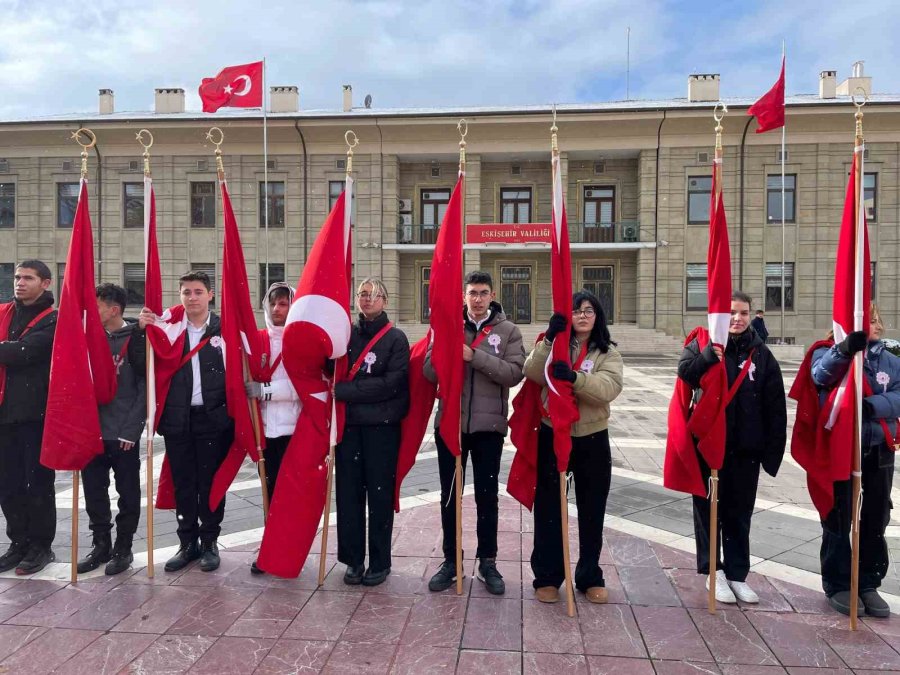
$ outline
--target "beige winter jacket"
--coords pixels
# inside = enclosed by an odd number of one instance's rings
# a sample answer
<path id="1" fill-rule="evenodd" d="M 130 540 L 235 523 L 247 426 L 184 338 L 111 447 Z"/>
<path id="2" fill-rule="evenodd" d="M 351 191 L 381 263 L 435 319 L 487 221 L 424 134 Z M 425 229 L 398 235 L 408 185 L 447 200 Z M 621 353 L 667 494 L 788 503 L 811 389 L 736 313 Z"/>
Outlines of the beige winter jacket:
<path id="1" fill-rule="evenodd" d="M 611 346 L 606 354 L 595 348 L 589 350 L 582 365 L 582 370 L 577 372 L 573 387 L 576 397 L 580 418 L 571 428 L 571 436 L 576 437 L 587 436 L 607 429 L 610 415 L 610 402 L 620 394 L 623 386 L 623 362 L 620 354 Z M 548 393 L 544 371 L 544 366 L 551 354 L 551 345 L 545 340 L 540 340 L 526 359 L 524 371 L 527 378 L 543 386 L 542 400 L 546 410 Z M 574 362 L 580 352 L 580 348 L 573 346 L 570 353 Z M 542 422 L 549 426 L 553 426 L 548 418 L 543 418 Z"/>

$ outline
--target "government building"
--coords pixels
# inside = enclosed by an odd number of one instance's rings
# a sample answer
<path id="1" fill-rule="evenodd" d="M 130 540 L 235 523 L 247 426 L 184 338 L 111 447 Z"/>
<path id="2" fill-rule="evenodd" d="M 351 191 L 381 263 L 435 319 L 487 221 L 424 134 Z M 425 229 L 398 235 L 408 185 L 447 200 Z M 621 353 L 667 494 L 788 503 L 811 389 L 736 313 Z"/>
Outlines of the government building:
<path id="1" fill-rule="evenodd" d="M 0 302 L 11 299 L 15 261 L 39 257 L 55 269 L 54 291 L 63 277 L 79 181 L 80 149 L 69 136 L 82 125 L 96 133 L 97 143 L 89 158 L 89 190 L 99 280 L 126 286 L 136 313 L 143 300 L 143 166 L 136 132 L 146 127 L 156 139 L 150 151 L 166 303 L 177 303 L 177 277 L 189 269 L 205 270 L 218 283 L 223 231 L 213 146 L 205 137 L 210 126 L 222 128 L 224 164 L 257 304 L 267 279 L 296 282 L 324 218 L 343 188 L 346 163 L 345 131 L 352 129 L 360 140 L 354 155 L 354 276 L 381 276 L 390 292 L 389 314 L 412 333 L 427 324 L 430 263 L 439 226 L 457 176 L 460 117 L 468 121 L 465 205 L 465 269 L 485 269 L 493 275 L 498 298 L 512 321 L 538 329 L 551 316 L 549 230 L 551 217 L 550 106 L 420 109 L 383 109 L 355 104 L 351 87 L 345 85 L 341 110 L 302 110 L 297 86 L 277 86 L 270 89 L 267 162 L 263 154 L 262 112 L 228 109 L 212 114 L 186 111 L 183 89 L 156 89 L 153 112 L 117 112 L 112 90 L 100 89 L 98 113 L 0 121 Z M 817 94 L 789 96 L 786 101 L 785 207 L 782 214 L 781 131 L 755 134 L 756 122 L 746 114 L 752 99 L 724 99 L 724 193 L 732 252 L 733 286 L 747 291 L 765 311 L 771 339 L 806 345 L 830 329 L 834 257 L 854 139 L 853 91 L 865 90 L 865 199 L 872 256 L 873 291 L 892 337 L 897 324 L 900 251 L 900 95 L 872 94 L 872 82 L 857 63 L 849 77 L 839 82 L 836 71 L 821 72 Z M 613 326 L 655 329 L 679 338 L 705 320 L 708 217 L 714 138 L 713 107 L 720 98 L 718 74 L 690 75 L 685 99 L 558 105 L 556 109 L 575 286 L 598 294 Z"/>

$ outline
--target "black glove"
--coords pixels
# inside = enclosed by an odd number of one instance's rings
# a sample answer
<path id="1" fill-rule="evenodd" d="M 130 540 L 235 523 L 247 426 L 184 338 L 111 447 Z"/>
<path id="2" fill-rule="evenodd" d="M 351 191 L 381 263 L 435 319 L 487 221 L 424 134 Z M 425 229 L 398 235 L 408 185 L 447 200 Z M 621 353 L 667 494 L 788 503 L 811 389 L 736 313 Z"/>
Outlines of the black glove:
<path id="1" fill-rule="evenodd" d="M 866 348 L 868 340 L 868 334 L 864 331 L 854 331 L 849 334 L 842 342 L 838 343 L 838 348 L 840 352 L 846 356 L 852 356 Z"/>
<path id="2" fill-rule="evenodd" d="M 566 329 L 567 325 L 567 321 L 565 316 L 556 312 L 552 316 L 549 322 L 547 330 L 544 337 L 547 341 L 552 343 L 555 337 Z"/>
<path id="3" fill-rule="evenodd" d="M 551 364 L 552 372 L 554 378 L 567 381 L 573 384 L 576 380 L 576 372 L 572 370 L 570 366 L 563 361 L 556 361 Z"/>
<path id="4" fill-rule="evenodd" d="M 872 419 L 875 413 L 874 406 L 869 400 L 863 399 L 862 404 L 862 410 L 863 416 Z"/>

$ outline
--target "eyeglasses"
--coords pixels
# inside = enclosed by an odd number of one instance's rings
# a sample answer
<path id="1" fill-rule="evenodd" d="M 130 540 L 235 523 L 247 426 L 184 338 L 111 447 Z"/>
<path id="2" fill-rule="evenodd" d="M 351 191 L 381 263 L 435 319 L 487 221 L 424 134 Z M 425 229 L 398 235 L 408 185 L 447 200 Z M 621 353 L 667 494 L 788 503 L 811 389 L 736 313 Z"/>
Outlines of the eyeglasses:
<path id="1" fill-rule="evenodd" d="M 366 292 L 357 292 L 356 297 L 361 300 L 373 300 L 384 297 L 383 294 L 374 294 Z"/>
<path id="2" fill-rule="evenodd" d="M 595 310 L 591 307 L 584 309 L 576 309 L 572 311 L 572 316 L 575 317 L 579 316 L 583 316 L 587 318 L 595 317 Z"/>
<path id="3" fill-rule="evenodd" d="M 491 290 L 484 290 L 479 292 L 473 290 L 467 292 L 467 296 L 472 299 L 480 298 L 485 299 L 491 296 Z"/>

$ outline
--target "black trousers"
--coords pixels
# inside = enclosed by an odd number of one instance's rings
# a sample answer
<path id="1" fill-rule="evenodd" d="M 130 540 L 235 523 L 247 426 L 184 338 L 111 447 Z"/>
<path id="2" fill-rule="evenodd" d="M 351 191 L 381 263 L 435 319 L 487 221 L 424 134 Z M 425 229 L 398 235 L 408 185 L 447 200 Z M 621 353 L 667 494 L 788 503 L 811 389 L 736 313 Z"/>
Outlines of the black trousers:
<path id="1" fill-rule="evenodd" d="M 170 465 L 174 487 L 178 525 L 177 532 L 182 545 L 187 545 L 199 539 L 203 543 L 211 543 L 217 539 L 221 530 L 220 526 L 224 516 L 225 497 L 213 512 L 209 507 L 209 497 L 213 478 L 227 453 L 234 437 L 233 425 L 229 424 L 225 429 L 213 423 L 203 407 L 191 407 L 190 429 L 186 435 L 165 435 L 166 455 Z"/>
<path id="2" fill-rule="evenodd" d="M 266 437 L 266 446 L 264 453 L 267 488 L 270 504 L 273 497 L 278 474 L 288 445 L 291 439 L 290 435 L 273 438 Z"/>
<path id="3" fill-rule="evenodd" d="M 20 422 L 22 423 L 0 425 L 0 505 L 7 524 L 6 531 L 10 542 L 25 545 L 31 544 L 49 548 L 54 540 L 56 531 L 55 472 L 39 463 L 43 431 L 43 422 Z"/>
<path id="4" fill-rule="evenodd" d="M 476 432 L 461 435 L 463 483 L 468 459 L 470 455 L 472 459 L 477 517 L 476 525 L 477 543 L 476 558 L 495 558 L 497 554 L 498 504 L 498 482 L 504 436 L 497 432 Z M 441 490 L 441 515 L 443 535 L 443 553 L 446 560 L 456 561 L 456 521 L 454 476 L 455 472 L 455 459 L 436 430 L 435 437 L 438 450 L 438 461 Z"/>
<path id="5" fill-rule="evenodd" d="M 84 489 L 85 503 L 90 522 L 90 529 L 96 535 L 108 535 L 112 529 L 112 524 L 109 492 L 110 478 L 109 471 L 113 471 L 118 498 L 118 513 L 116 517 L 116 534 L 119 541 L 131 543 L 140 519 L 141 501 L 139 444 L 126 451 L 121 449 L 120 441 L 104 440 L 104 453 L 94 458 L 81 472 Z"/>
<path id="6" fill-rule="evenodd" d="M 750 542 L 749 537 L 758 484 L 760 467 L 759 461 L 727 452 L 722 468 L 719 472 L 718 501 L 717 570 L 723 569 L 729 581 L 745 582 L 750 568 Z M 694 529 L 697 549 L 697 572 L 709 575 L 710 499 L 693 496 Z M 699 452 L 697 452 L 704 482 L 708 483 L 711 472 Z"/>
<path id="7" fill-rule="evenodd" d="M 859 590 L 863 591 L 877 589 L 887 572 L 889 565 L 888 547 L 884 535 L 889 522 L 892 505 L 890 495 L 894 470 L 894 453 L 884 445 L 867 448 L 862 457 L 862 485 L 863 495 L 860 520 Z M 850 535 L 852 510 L 852 480 L 834 482 L 835 505 L 823 523 L 823 534 L 820 552 L 823 589 L 828 596 L 850 589 L 851 547 Z"/>
<path id="8" fill-rule="evenodd" d="M 568 469 L 574 476 L 579 533 L 579 556 L 574 575 L 574 585 L 581 591 L 606 584 L 599 564 L 606 505 L 611 483 L 611 456 L 608 429 L 585 437 L 573 437 Z M 533 588 L 550 586 L 558 587 L 565 581 L 559 477 L 553 446 L 553 429 L 541 423 L 538 444 L 537 486 L 534 507 L 534 546 L 531 556 L 531 565 L 534 575 Z"/>
<path id="9" fill-rule="evenodd" d="M 335 450 L 338 561 L 352 567 L 364 565 L 366 549 L 366 504 L 368 501 L 368 531 L 369 569 L 375 573 L 391 568 L 391 541 L 394 514 L 393 510 L 397 463 L 400 441 L 400 424 L 382 426 L 354 425 L 345 428 L 341 444 Z"/>

